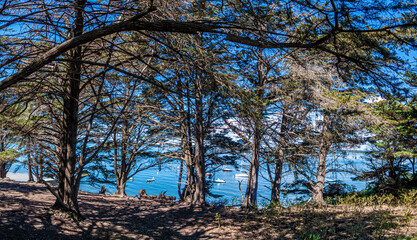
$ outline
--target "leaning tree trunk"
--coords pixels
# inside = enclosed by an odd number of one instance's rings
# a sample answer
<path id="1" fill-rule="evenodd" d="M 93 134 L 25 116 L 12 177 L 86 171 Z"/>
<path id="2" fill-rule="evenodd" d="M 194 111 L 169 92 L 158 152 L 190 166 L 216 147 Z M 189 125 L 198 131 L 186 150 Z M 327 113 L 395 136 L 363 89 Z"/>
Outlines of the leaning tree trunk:
<path id="1" fill-rule="evenodd" d="M 328 114 L 324 114 L 323 119 L 321 138 L 320 148 L 319 153 L 319 161 L 317 171 L 316 180 L 316 184 L 312 189 L 312 201 L 319 204 L 324 204 L 324 200 L 323 195 L 325 176 L 326 170 L 326 160 L 330 147 L 329 136 L 328 138 L 329 132 L 329 124 L 330 122 Z"/>
<path id="2" fill-rule="evenodd" d="M 58 194 L 57 199 L 54 205 L 54 208 L 70 212 L 73 214 L 73 218 L 77 219 L 81 219 L 77 198 L 77 193 L 75 188 L 75 170 L 77 158 L 76 151 L 77 142 L 78 120 L 79 104 L 80 86 L 82 66 L 81 62 L 82 58 L 82 47 L 80 46 L 71 51 L 71 61 L 68 68 L 68 78 L 65 84 L 65 91 L 63 103 L 63 121 L 60 154 L 58 166 Z M 83 33 L 84 23 L 84 16 L 83 16 L 86 0 L 77 0 L 75 6 L 75 17 L 73 31 L 73 37 L 79 36 Z"/>
<path id="3" fill-rule="evenodd" d="M 287 142 L 287 121 L 288 123 L 287 113 L 288 107 L 286 103 L 283 108 L 282 114 L 280 131 L 279 140 L 279 147 L 277 155 L 275 159 L 275 175 L 274 180 L 272 184 L 271 199 L 271 203 L 274 204 L 279 203 L 280 198 L 282 173 L 282 169 L 284 160 L 284 149 Z"/>
<path id="4" fill-rule="evenodd" d="M 192 201 L 192 205 L 204 207 L 206 205 L 205 198 L 205 175 L 204 140 L 203 110 L 202 78 L 201 74 L 197 74 L 195 85 L 195 100 L 196 104 L 195 115 L 195 150 L 194 154 L 195 168 L 195 180 L 196 178 L 194 195 Z"/>

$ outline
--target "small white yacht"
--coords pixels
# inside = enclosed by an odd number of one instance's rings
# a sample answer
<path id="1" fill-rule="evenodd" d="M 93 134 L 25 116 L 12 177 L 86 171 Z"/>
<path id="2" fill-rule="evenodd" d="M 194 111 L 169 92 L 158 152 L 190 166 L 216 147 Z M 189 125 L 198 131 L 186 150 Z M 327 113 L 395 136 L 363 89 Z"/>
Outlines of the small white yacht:
<path id="1" fill-rule="evenodd" d="M 226 181 L 218 178 L 218 179 L 212 181 L 215 183 L 226 183 Z"/>
<path id="2" fill-rule="evenodd" d="M 239 178 L 247 178 L 250 176 L 246 173 L 238 173 L 234 175 L 236 176 L 234 177 Z"/>

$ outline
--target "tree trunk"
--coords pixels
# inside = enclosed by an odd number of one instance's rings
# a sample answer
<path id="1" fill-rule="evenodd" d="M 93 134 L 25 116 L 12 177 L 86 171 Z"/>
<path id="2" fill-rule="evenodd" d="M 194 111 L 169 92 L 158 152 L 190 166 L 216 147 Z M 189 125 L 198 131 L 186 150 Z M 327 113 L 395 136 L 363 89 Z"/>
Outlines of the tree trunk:
<path id="1" fill-rule="evenodd" d="M 35 162 L 37 165 L 35 169 L 37 181 L 37 183 L 42 183 L 43 179 L 43 171 L 44 173 L 43 164 L 44 162 L 40 152 L 41 151 L 37 151 L 35 157 Z"/>
<path id="2" fill-rule="evenodd" d="M 28 182 L 34 182 L 34 179 L 32 171 L 32 164 L 33 166 L 32 156 L 31 154 L 32 150 L 31 146 L 30 139 L 28 139 L 27 148 L 28 153 L 27 154 L 27 158 L 28 174 Z"/>
<path id="3" fill-rule="evenodd" d="M 6 166 L 6 162 L 0 162 L 0 177 L 1 179 L 6 178 L 7 172 Z"/>
<path id="4" fill-rule="evenodd" d="M 195 175 L 193 159 L 192 153 L 189 145 L 186 149 L 185 155 L 185 159 L 187 172 L 187 179 L 186 184 L 183 190 L 182 195 L 184 201 L 191 203 L 193 202 L 194 195 L 195 189 Z"/>
<path id="5" fill-rule="evenodd" d="M 312 197 L 313 202 L 320 204 L 324 204 L 323 192 L 324 186 L 325 177 L 326 169 L 326 160 L 330 147 L 328 127 L 330 122 L 329 117 L 330 116 L 325 113 L 324 112 L 322 128 L 321 139 L 319 154 L 319 161 L 317 171 L 316 180 L 316 184 L 313 188 Z"/>
<path id="6" fill-rule="evenodd" d="M 275 175 L 274 180 L 272 184 L 271 200 L 271 204 L 274 204 L 279 203 L 280 197 L 280 192 L 282 173 L 282 169 L 284 161 L 284 149 L 286 145 L 287 141 L 287 121 L 288 123 L 287 112 L 288 108 L 287 104 L 284 104 L 282 112 L 281 124 L 280 129 L 279 147 L 277 155 L 275 159 Z"/>
<path id="7" fill-rule="evenodd" d="M 0 160 L 0 178 L 6 178 L 7 172 L 7 160 Z M 5 146 L 4 142 L 1 142 L 0 147 L 0 152 L 4 152 L 5 150 Z"/>
<path id="8" fill-rule="evenodd" d="M 180 198 L 180 201 L 184 201 L 184 198 L 182 194 L 181 188 L 183 172 L 184 164 L 183 153 L 180 160 L 180 166 L 178 180 L 177 188 L 177 192 Z"/>
<path id="9" fill-rule="evenodd" d="M 194 196 L 192 200 L 192 205 L 204 207 L 206 205 L 205 198 L 205 175 L 204 138 L 203 112 L 203 96 L 202 89 L 203 85 L 200 71 L 197 75 L 195 83 L 195 103 L 196 107 L 195 112 L 195 150 L 194 154 L 195 168 L 195 180 L 196 178 Z"/>
<path id="10" fill-rule="evenodd" d="M 261 136 L 258 128 L 257 130 L 254 137 L 254 143 L 252 151 L 252 156 L 250 169 L 248 182 L 244 201 L 242 205 L 243 208 L 252 208 L 256 207 L 257 203 L 257 198 L 258 178 L 260 162 L 259 160 Z"/>
<path id="11" fill-rule="evenodd" d="M 125 191 L 127 180 L 125 180 L 125 177 L 120 177 L 122 178 L 117 179 L 117 189 L 115 193 L 113 194 L 116 195 L 124 197 L 127 196 L 125 192 Z"/>
<path id="12" fill-rule="evenodd" d="M 178 191 L 181 201 L 185 201 L 191 203 L 193 198 L 194 192 L 193 188 L 194 186 L 194 172 L 192 155 L 191 150 L 190 133 L 191 135 L 190 118 L 190 114 L 186 112 L 184 101 L 184 88 L 180 78 L 178 78 L 177 83 L 177 91 L 179 94 L 178 98 L 181 100 L 178 102 L 180 111 L 179 114 L 180 125 L 181 145 L 181 162 L 179 178 L 178 185 Z M 186 166 L 187 178 L 185 186 L 182 190 L 181 185 L 184 166 L 184 161 Z M 187 88 L 187 108 L 190 112 L 190 103 L 189 88 Z"/>
<path id="13" fill-rule="evenodd" d="M 271 204 L 277 204 L 280 202 L 281 182 L 282 177 L 283 157 L 283 149 L 279 148 L 277 159 L 275 161 L 275 176 L 274 181 L 272 185 L 271 200 Z"/>
<path id="14" fill-rule="evenodd" d="M 58 167 L 58 198 L 53 208 L 71 212 L 73 214 L 73 218 L 78 219 L 82 218 L 79 209 L 77 198 L 77 193 L 74 188 L 75 184 L 75 168 L 77 160 L 76 150 L 77 144 L 78 119 L 81 73 L 82 47 L 80 46 L 74 49 L 71 53 L 71 61 L 68 68 L 68 79 L 66 80 L 65 87 L 63 117 L 63 130 L 60 149 L 61 151 Z M 73 31 L 73 37 L 77 37 L 83 33 L 84 23 L 84 18 L 83 14 L 86 0 L 77 0 L 75 6 L 75 17 Z"/>
<path id="15" fill-rule="evenodd" d="M 252 147 L 252 154 L 250 170 L 248 182 L 244 200 L 242 204 L 242 208 L 256 208 L 257 202 L 257 196 L 258 180 L 260 161 L 260 150 L 263 133 L 262 132 L 262 120 L 264 112 L 264 107 L 263 103 L 264 97 L 265 73 L 265 67 L 263 62 L 259 57 L 257 60 L 257 64 L 258 82 L 255 83 L 256 89 L 256 95 L 258 100 L 254 104 L 254 111 L 253 115 L 254 129 Z M 258 49 L 258 57 L 262 55 L 262 49 Z"/>
<path id="16" fill-rule="evenodd" d="M 191 105 L 190 88 L 190 84 L 191 83 L 187 82 L 186 96 L 187 104 L 187 111 L 185 114 L 185 109 L 183 106 L 184 117 L 185 121 L 182 126 L 184 128 L 183 132 L 183 136 L 185 141 L 183 143 L 184 155 L 187 171 L 187 180 L 186 185 L 183 190 L 182 196 L 186 202 L 191 203 L 193 202 L 194 194 L 196 188 L 195 183 L 195 167 L 193 146 L 191 141 L 192 137 L 191 122 Z"/>
<path id="17" fill-rule="evenodd" d="M 130 171 L 128 164 L 128 147 L 129 141 L 128 143 L 129 133 L 129 124 L 128 120 L 127 113 L 123 113 L 121 121 L 122 125 L 122 139 L 120 149 L 120 165 L 117 170 L 117 160 L 118 162 L 117 154 L 115 154 L 115 170 L 116 176 L 117 182 L 116 180 L 117 189 L 115 194 L 123 197 L 126 196 L 125 189 L 127 181 L 127 177 Z M 125 102 L 129 101 L 130 91 L 130 87 L 127 85 L 125 95 Z M 117 135 L 115 130 L 114 137 L 114 142 L 118 141 L 117 140 Z M 117 144 L 115 144 L 115 148 L 118 148 Z"/>
<path id="18" fill-rule="evenodd" d="M 188 129 L 185 127 L 183 132 L 182 130 L 183 136 L 181 146 L 182 150 L 181 169 L 181 173 L 179 177 L 183 176 L 182 175 L 183 167 L 183 162 L 185 162 L 187 175 L 186 186 L 182 189 L 182 193 L 181 191 L 181 187 L 180 185 L 181 179 L 179 179 L 179 183 L 178 190 L 180 194 L 180 200 L 183 201 L 189 202 L 191 203 L 193 198 L 195 186 L 195 180 L 192 154 L 191 149 L 190 143 L 187 134 L 186 136 Z"/>
<path id="19" fill-rule="evenodd" d="M 121 196 L 126 196 L 125 189 L 127 180 L 127 176 L 128 172 L 127 171 L 126 156 L 127 146 L 124 146 L 128 143 L 124 141 L 126 132 L 125 131 L 127 127 L 123 126 L 122 147 L 120 157 L 120 165 L 118 169 L 117 168 L 117 155 L 115 155 L 115 163 L 116 181 L 117 189 L 115 193 L 113 194 Z M 115 140 L 116 142 L 116 137 Z"/>

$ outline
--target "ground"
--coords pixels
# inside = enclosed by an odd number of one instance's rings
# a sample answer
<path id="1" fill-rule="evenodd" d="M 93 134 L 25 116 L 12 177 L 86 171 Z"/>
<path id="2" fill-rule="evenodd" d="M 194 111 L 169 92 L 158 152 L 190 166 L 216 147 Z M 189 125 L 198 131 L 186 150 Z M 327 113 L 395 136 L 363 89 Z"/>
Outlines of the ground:
<path id="1" fill-rule="evenodd" d="M 361 204 L 330 205 L 317 207 L 307 206 L 296 206 L 288 208 L 279 208 L 259 210 L 248 212 L 240 209 L 227 207 L 210 207 L 205 210 L 193 208 L 184 203 L 176 202 L 164 202 L 149 200 L 142 200 L 130 197 L 124 198 L 111 195 L 101 195 L 83 192 L 79 193 L 79 202 L 81 211 L 87 219 L 80 222 L 73 221 L 64 213 L 51 210 L 54 199 L 53 195 L 41 184 L 0 180 L 0 239 L 75 239 L 79 240 L 86 239 L 403 239 L 417 239 L 417 215 L 416 202 L 411 202 L 406 206 L 390 206 L 382 204 L 369 205 Z"/>

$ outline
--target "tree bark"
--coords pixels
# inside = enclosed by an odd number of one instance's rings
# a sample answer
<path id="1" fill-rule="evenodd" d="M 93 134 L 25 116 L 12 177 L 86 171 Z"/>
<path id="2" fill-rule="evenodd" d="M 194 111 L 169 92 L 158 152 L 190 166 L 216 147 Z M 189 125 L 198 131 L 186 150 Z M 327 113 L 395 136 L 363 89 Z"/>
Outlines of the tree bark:
<path id="1" fill-rule="evenodd" d="M 28 182 L 34 182 L 34 179 L 32 169 L 33 162 L 32 159 L 32 150 L 31 146 L 30 139 L 28 139 L 27 146 L 27 152 L 28 150 L 27 157 L 28 174 Z"/>
<path id="2" fill-rule="evenodd" d="M 187 113 L 183 107 L 185 122 L 182 123 L 182 127 L 184 128 L 183 133 L 184 142 L 183 143 L 184 155 L 187 171 L 187 181 L 182 193 L 183 199 L 187 202 L 192 203 L 193 201 L 195 189 L 196 189 L 195 184 L 195 170 L 194 153 L 192 144 L 191 139 L 192 139 L 191 120 L 191 104 L 190 89 L 190 85 L 188 81 L 187 86 L 186 98 L 187 102 Z"/>
<path id="3" fill-rule="evenodd" d="M 58 195 L 59 199 L 54 203 L 54 208 L 64 210 L 73 213 L 73 218 L 78 219 L 82 218 L 79 209 L 77 198 L 77 193 L 75 189 L 75 168 L 77 160 L 76 150 L 77 144 L 78 119 L 81 73 L 82 47 L 78 45 L 71 53 L 72 60 L 69 64 L 68 71 L 68 78 L 65 83 L 65 87 L 63 117 L 62 137 L 60 140 L 61 146 L 60 148 L 61 152 L 58 167 Z M 73 30 L 74 37 L 80 36 L 83 32 L 84 24 L 84 9 L 86 0 L 77 0 L 75 6 L 75 18 Z"/>
<path id="4" fill-rule="evenodd" d="M 195 90 L 195 103 L 196 107 L 195 112 L 195 150 L 194 154 L 195 166 L 195 180 L 196 178 L 194 196 L 192 200 L 192 205 L 197 206 L 203 207 L 206 205 L 205 198 L 205 175 L 204 138 L 203 110 L 203 95 L 202 91 L 203 85 L 201 72 L 196 73 Z"/>
<path id="5" fill-rule="evenodd" d="M 7 173 L 6 166 L 6 162 L 0 162 L 0 178 L 6 178 Z"/>
<path id="6" fill-rule="evenodd" d="M 191 150 L 190 133 L 191 135 L 190 118 L 190 114 L 186 112 L 184 101 L 184 88 L 180 78 L 178 78 L 177 83 L 177 91 L 179 94 L 179 103 L 178 101 L 180 111 L 179 114 L 180 125 L 181 147 L 181 162 L 179 178 L 178 185 L 178 191 L 181 201 L 185 201 L 191 203 L 193 198 L 194 192 L 194 171 L 192 154 Z M 181 184 L 184 165 L 183 165 L 185 161 L 187 177 L 185 187 L 181 190 Z M 187 108 L 189 112 L 190 106 L 190 97 L 188 93 L 189 89 L 187 87 L 186 101 L 187 99 Z"/>
<path id="7" fill-rule="evenodd" d="M 0 178 L 6 178 L 7 172 L 7 160 L 0 160 Z M 4 152 L 5 150 L 5 146 L 4 142 L 1 142 L 0 145 L 0 152 Z"/>
<path id="8" fill-rule="evenodd" d="M 187 176 L 186 184 L 182 191 L 180 195 L 180 199 L 183 201 L 189 202 L 191 203 L 193 198 L 195 187 L 195 179 L 193 159 L 191 149 L 190 143 L 187 135 L 186 135 L 182 137 L 182 142 L 181 146 L 183 154 L 182 153 L 183 160 L 181 161 L 185 161 Z M 189 130 L 185 129 L 183 130 L 187 131 Z"/>
<path id="9" fill-rule="evenodd" d="M 274 180 L 272 185 L 271 198 L 271 204 L 278 203 L 279 203 L 280 199 L 282 171 L 282 169 L 284 161 L 284 151 L 287 141 L 287 124 L 288 120 L 287 115 L 288 108 L 287 104 L 284 104 L 282 112 L 282 114 L 279 139 L 279 147 L 277 155 L 275 159 L 275 175 Z"/>
<path id="10" fill-rule="evenodd" d="M 127 180 L 124 180 L 123 176 L 122 178 L 118 178 L 117 181 L 117 189 L 115 193 L 113 194 L 116 195 L 124 197 L 127 196 L 125 191 Z"/>
<path id="11" fill-rule="evenodd" d="M 243 208 L 255 208 L 257 204 L 257 197 L 258 179 L 260 162 L 259 157 L 260 159 L 260 146 L 261 138 L 260 129 L 255 129 L 254 144 L 253 142 L 252 154 L 251 163 L 248 182 L 246 190 L 245 197 L 244 201 L 242 205 Z"/>
<path id="12" fill-rule="evenodd" d="M 317 171 L 316 180 L 316 184 L 313 188 L 312 197 L 313 202 L 320 204 L 324 204 L 324 200 L 323 195 L 324 185 L 326 170 L 326 159 L 331 145 L 329 141 L 330 141 L 328 136 L 329 134 L 329 124 L 330 122 L 329 115 L 325 113 L 324 112 L 322 128 L 321 139 L 319 154 L 319 161 Z"/>
<path id="13" fill-rule="evenodd" d="M 189 144 L 185 150 L 185 158 L 187 173 L 187 178 L 186 185 L 183 190 L 182 195 L 184 201 L 191 203 L 193 202 L 194 195 L 195 189 L 195 177 L 194 162 L 191 150 Z"/>
<path id="14" fill-rule="evenodd" d="M 121 152 L 120 157 L 120 165 L 118 169 L 117 168 L 117 155 L 115 158 L 115 163 L 116 181 L 117 189 L 115 193 L 113 194 L 121 196 L 126 196 L 125 190 L 127 179 L 127 175 L 126 154 L 126 149 L 122 146 Z M 122 145 L 124 141 L 122 139 Z M 122 133 L 125 134 L 125 133 L 126 132 Z M 123 137 L 124 139 L 124 134 Z"/>
<path id="15" fill-rule="evenodd" d="M 257 202 L 257 197 L 258 181 L 260 161 L 260 155 L 261 143 L 263 134 L 262 127 L 262 120 L 264 112 L 264 107 L 263 102 L 264 98 L 265 76 L 266 69 L 263 61 L 261 57 L 263 49 L 258 49 L 257 70 L 258 77 L 257 80 L 254 84 L 256 88 L 257 101 L 253 103 L 254 105 L 254 112 L 252 113 L 253 123 L 254 133 L 253 131 L 252 154 L 251 163 L 248 182 L 245 195 L 245 198 L 242 204 L 242 208 L 256 208 Z"/>
<path id="16" fill-rule="evenodd" d="M 35 155 L 35 163 L 38 165 L 35 168 L 35 174 L 37 179 L 37 183 L 42 183 L 43 179 L 43 174 L 44 170 L 43 163 L 44 163 L 43 159 L 39 150 L 38 150 Z"/>

